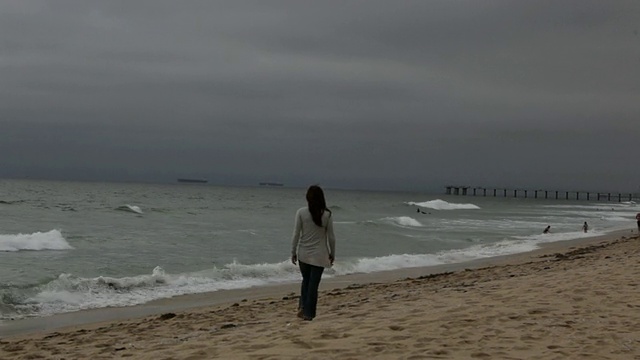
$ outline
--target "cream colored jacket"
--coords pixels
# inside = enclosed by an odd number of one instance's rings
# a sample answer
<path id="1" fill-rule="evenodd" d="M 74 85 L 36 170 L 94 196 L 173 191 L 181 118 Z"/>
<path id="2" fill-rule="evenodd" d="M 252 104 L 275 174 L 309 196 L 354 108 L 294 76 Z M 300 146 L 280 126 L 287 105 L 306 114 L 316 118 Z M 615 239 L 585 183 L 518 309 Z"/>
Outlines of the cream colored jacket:
<path id="1" fill-rule="evenodd" d="M 323 267 L 331 267 L 330 255 L 335 258 L 335 237 L 333 227 L 333 221 L 329 211 L 324 211 L 322 218 L 322 227 L 317 226 L 313 221 L 311 214 L 306 206 L 296 212 L 294 229 L 292 239 L 292 256 L 296 255 L 299 261 L 312 265 Z"/>

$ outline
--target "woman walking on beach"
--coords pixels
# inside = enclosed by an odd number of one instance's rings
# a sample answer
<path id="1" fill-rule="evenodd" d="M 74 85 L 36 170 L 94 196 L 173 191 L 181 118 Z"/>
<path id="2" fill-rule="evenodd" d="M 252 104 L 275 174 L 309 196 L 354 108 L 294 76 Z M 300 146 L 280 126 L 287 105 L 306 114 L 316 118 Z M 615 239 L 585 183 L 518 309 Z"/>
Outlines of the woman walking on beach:
<path id="1" fill-rule="evenodd" d="M 324 268 L 332 266 L 335 258 L 335 238 L 331 211 L 327 208 L 323 191 L 318 185 L 312 185 L 307 189 L 306 198 L 308 206 L 297 210 L 295 218 L 295 225 L 292 240 L 291 260 L 294 265 L 298 263 L 302 276 L 301 293 L 297 315 L 305 320 L 312 320 L 316 315 L 318 289 Z"/>

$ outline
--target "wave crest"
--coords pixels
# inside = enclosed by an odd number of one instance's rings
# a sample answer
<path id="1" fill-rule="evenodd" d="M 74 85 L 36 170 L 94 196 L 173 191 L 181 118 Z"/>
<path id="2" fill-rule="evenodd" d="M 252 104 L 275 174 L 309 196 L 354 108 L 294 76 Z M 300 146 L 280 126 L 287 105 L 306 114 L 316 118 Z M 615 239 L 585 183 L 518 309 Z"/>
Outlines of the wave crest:
<path id="1" fill-rule="evenodd" d="M 7 252 L 12 252 L 24 250 L 38 251 L 41 250 L 69 250 L 74 248 L 67 243 L 60 231 L 55 229 L 47 232 L 37 232 L 30 234 L 26 234 L 0 235 L 0 251 Z"/>
<path id="2" fill-rule="evenodd" d="M 116 208 L 116 210 L 141 214 L 143 213 L 140 207 L 135 205 L 132 205 L 126 204 Z"/>
<path id="3" fill-rule="evenodd" d="M 422 227 L 423 225 L 417 220 L 411 217 L 405 216 L 402 216 L 398 217 L 388 217 L 381 219 L 381 220 L 385 222 L 389 222 L 395 225 L 403 226 L 416 227 Z"/>
<path id="4" fill-rule="evenodd" d="M 451 210 L 472 209 L 480 209 L 480 207 L 474 204 L 470 204 L 450 203 L 446 201 L 439 199 L 423 202 L 408 202 L 407 204 L 415 206 L 437 210 Z"/>

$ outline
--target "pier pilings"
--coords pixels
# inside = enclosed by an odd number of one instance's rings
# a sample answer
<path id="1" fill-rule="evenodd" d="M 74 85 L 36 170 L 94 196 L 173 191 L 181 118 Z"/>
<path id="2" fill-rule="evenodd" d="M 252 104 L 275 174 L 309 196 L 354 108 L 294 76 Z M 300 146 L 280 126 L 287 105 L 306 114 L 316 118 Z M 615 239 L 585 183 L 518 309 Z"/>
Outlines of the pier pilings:
<path id="1" fill-rule="evenodd" d="M 619 202 L 628 201 L 640 201 L 640 193 L 604 192 L 597 192 L 574 190 L 569 190 L 521 189 L 515 188 L 511 189 L 500 187 L 479 187 L 449 185 L 445 187 L 445 194 L 449 195 L 474 196 L 490 196 L 497 197 L 530 198 L 530 194 L 533 193 L 533 198 L 537 199 L 542 197 L 544 191 L 544 199 L 548 199 L 553 198 L 557 200 L 562 197 L 566 200 L 575 199 L 575 200 L 600 201 L 615 201 Z"/>

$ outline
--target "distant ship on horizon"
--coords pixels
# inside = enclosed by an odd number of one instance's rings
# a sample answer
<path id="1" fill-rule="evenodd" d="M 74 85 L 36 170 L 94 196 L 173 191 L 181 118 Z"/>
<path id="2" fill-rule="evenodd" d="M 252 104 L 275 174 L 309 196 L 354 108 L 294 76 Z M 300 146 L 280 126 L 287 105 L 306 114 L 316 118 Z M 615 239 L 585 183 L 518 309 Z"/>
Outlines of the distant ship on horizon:
<path id="1" fill-rule="evenodd" d="M 178 178 L 177 181 L 183 183 L 207 183 L 208 181 L 207 179 L 203 179 L 187 178 Z"/>
<path id="2" fill-rule="evenodd" d="M 284 186 L 284 184 L 283 183 L 269 182 L 260 182 L 259 185 L 262 186 Z"/>

